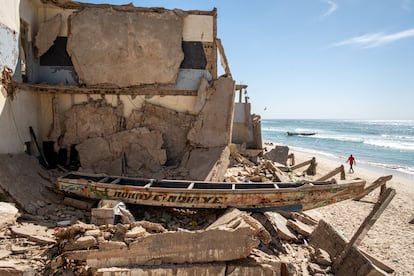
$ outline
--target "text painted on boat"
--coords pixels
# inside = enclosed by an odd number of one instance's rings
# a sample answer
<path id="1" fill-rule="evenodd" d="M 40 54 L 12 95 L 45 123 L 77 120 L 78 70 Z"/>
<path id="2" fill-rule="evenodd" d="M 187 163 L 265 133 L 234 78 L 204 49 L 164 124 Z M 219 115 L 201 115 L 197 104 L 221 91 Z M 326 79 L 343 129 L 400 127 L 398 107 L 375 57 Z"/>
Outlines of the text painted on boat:
<path id="1" fill-rule="evenodd" d="M 117 198 L 128 199 L 133 199 L 139 201 L 151 201 L 166 202 L 189 203 L 204 203 L 219 204 L 224 202 L 225 198 L 220 196 L 205 196 L 187 195 L 183 195 L 175 196 L 177 195 L 159 194 L 147 193 L 139 192 L 139 193 L 131 191 L 115 191 L 113 197 Z"/>

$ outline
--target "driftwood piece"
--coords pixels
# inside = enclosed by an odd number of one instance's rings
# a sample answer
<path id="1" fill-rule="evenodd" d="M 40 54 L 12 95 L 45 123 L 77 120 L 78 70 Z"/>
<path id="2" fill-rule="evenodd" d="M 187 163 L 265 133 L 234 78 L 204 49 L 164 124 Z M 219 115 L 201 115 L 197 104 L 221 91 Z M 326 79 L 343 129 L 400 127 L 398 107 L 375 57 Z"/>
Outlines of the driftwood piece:
<path id="1" fill-rule="evenodd" d="M 379 187 L 385 186 L 387 181 L 389 181 L 392 177 L 392 175 L 387 175 L 389 176 L 384 176 L 380 177 L 376 180 L 370 185 L 364 189 L 364 191 L 357 197 L 353 200 L 359 200 L 363 198 L 363 197 L 367 195 L 374 190 Z"/>
<path id="2" fill-rule="evenodd" d="M 358 246 L 366 234 L 379 217 L 384 211 L 391 201 L 397 192 L 393 188 L 388 188 L 384 194 L 383 194 L 370 213 L 366 218 L 357 231 L 353 236 L 350 241 L 345 247 L 341 254 L 335 259 L 334 263 L 334 267 L 340 266 L 342 262 L 351 249 L 354 245 Z"/>
<path id="3" fill-rule="evenodd" d="M 342 166 L 336 168 L 327 174 L 323 176 L 316 180 L 317 181 L 325 181 L 329 179 L 335 175 L 339 173 L 341 174 L 340 177 L 341 180 L 345 180 L 345 170 L 343 165 L 340 165 Z"/>

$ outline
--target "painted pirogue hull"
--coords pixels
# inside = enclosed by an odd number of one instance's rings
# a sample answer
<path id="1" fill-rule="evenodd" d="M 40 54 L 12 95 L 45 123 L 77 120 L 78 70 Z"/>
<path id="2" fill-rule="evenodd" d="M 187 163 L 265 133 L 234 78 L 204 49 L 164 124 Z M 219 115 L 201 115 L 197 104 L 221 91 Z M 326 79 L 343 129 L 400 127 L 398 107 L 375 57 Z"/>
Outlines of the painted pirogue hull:
<path id="1" fill-rule="evenodd" d="M 356 197 L 364 190 L 365 180 L 355 180 L 351 182 L 338 184 L 330 182 L 282 183 L 277 182 L 271 183 L 238 183 L 216 182 L 205 182 L 178 180 L 160 180 L 84 174 L 76 173 L 70 173 L 57 179 L 57 188 L 65 192 L 95 199 L 112 199 L 122 201 L 126 203 L 156 206 L 162 206 L 186 208 L 225 208 L 232 207 L 249 210 L 278 210 L 295 211 L 312 209 Z"/>

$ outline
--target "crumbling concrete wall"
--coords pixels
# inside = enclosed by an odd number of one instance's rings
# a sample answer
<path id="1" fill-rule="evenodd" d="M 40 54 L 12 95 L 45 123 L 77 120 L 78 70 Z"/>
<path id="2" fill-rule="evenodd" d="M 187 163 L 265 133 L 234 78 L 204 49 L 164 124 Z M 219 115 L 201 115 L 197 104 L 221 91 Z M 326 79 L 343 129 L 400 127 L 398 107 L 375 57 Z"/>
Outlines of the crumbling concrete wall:
<path id="1" fill-rule="evenodd" d="M 117 108 L 114 108 L 104 100 L 99 100 L 97 101 L 90 101 L 84 104 L 75 105 L 70 109 L 65 112 L 65 119 L 64 124 L 65 132 L 63 140 L 63 145 L 71 145 L 80 143 L 89 138 L 109 136 L 121 130 L 123 118 L 122 113 L 122 104 L 119 104 Z"/>
<path id="2" fill-rule="evenodd" d="M 0 3 L 0 65 L 0 127 L 1 131 L 0 144 L 0 153 L 18 153 L 24 151 L 24 143 L 31 140 L 28 128 L 30 125 L 37 131 L 37 119 L 38 101 L 35 95 L 29 91 L 22 91 L 18 93 L 14 88 L 13 79 L 17 79 L 21 78 L 19 54 L 20 16 L 19 9 L 21 1 L 13 1 L 1 0 Z M 22 15 L 23 19 L 27 18 Z"/>
<path id="3" fill-rule="evenodd" d="M 162 137 L 160 131 L 150 131 L 145 128 L 135 128 L 131 130 L 118 132 L 112 135 L 88 139 L 77 145 L 76 149 L 78 150 L 80 159 L 81 167 L 90 170 L 96 173 L 100 173 L 104 172 L 109 174 L 116 175 L 127 174 L 132 176 L 151 177 L 161 170 L 161 166 L 165 164 L 166 160 L 166 152 L 161 147 L 163 143 Z"/>
<path id="4" fill-rule="evenodd" d="M 203 98 L 204 100 L 204 105 L 195 122 L 193 127 L 188 134 L 188 139 L 193 146 L 207 148 L 225 146 L 231 142 L 231 133 L 233 117 L 234 103 L 234 87 L 235 83 L 232 79 L 226 78 L 220 78 L 214 82 L 212 87 L 207 88 L 206 91 L 199 91 L 199 93 L 206 93 L 207 96 Z"/>
<path id="5" fill-rule="evenodd" d="M 178 112 L 160 106 L 149 104 L 145 104 L 141 110 L 133 110 L 130 116 L 127 120 L 127 130 L 137 126 L 144 126 L 150 129 L 161 131 L 163 137 L 165 149 L 166 149 L 169 162 L 169 164 L 176 164 L 181 160 L 187 146 L 187 140 L 186 136 L 196 116 Z"/>
<path id="6" fill-rule="evenodd" d="M 228 148 L 232 125 L 234 82 L 231 78 L 221 78 L 217 80 L 216 11 L 192 11 L 168 10 L 160 8 L 138 8 L 131 6 L 118 6 L 48 1 L 36 2 L 23 0 L 28 36 L 30 72 L 27 77 L 28 83 L 43 81 L 50 85 L 24 84 L 18 85 L 16 89 L 40 92 L 34 98 L 34 111 L 29 125 L 34 127 L 41 147 L 43 141 L 54 141 L 56 148 L 68 150 L 77 149 L 82 169 L 98 173 L 123 174 L 142 176 L 161 170 L 166 166 L 188 172 L 183 178 L 222 180 L 227 166 Z M 143 138 L 135 137 L 145 129 L 155 142 L 149 147 Z M 64 84 L 64 92 L 49 84 Z M 211 153 L 216 157 L 215 161 L 202 155 Z M 206 160 L 201 166 L 196 166 L 198 160 Z M 71 88 L 73 84 L 85 86 Z M 32 41 L 36 35 L 36 46 Z M 9 115 L 7 121 L 12 122 Z"/>
<path id="7" fill-rule="evenodd" d="M 131 86 L 145 84 L 174 84 L 184 55 L 181 47 L 183 28 L 183 20 L 181 16 L 173 11 L 166 11 L 162 13 L 135 13 L 119 11 L 109 8 L 87 8 L 73 14 L 70 19 L 70 32 L 68 38 L 67 49 L 79 78 L 80 83 L 88 85 L 95 85 L 110 84 L 120 86 Z"/>

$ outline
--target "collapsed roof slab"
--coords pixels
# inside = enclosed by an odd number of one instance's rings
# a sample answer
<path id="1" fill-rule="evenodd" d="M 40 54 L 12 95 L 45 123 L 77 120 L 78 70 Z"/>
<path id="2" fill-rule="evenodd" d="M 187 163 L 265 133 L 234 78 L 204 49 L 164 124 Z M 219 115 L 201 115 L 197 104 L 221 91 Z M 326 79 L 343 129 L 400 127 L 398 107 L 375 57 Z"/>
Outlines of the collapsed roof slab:
<path id="1" fill-rule="evenodd" d="M 150 12 L 131 12 L 119 11 L 112 8 L 84 8 L 83 10 L 73 13 L 70 18 L 70 32 L 68 38 L 67 50 L 71 58 L 81 84 L 92 85 L 101 85 L 110 84 L 122 87 L 146 84 L 175 84 L 180 65 L 184 57 L 182 49 L 183 18 L 180 13 L 172 11 L 165 11 L 160 13 Z"/>

